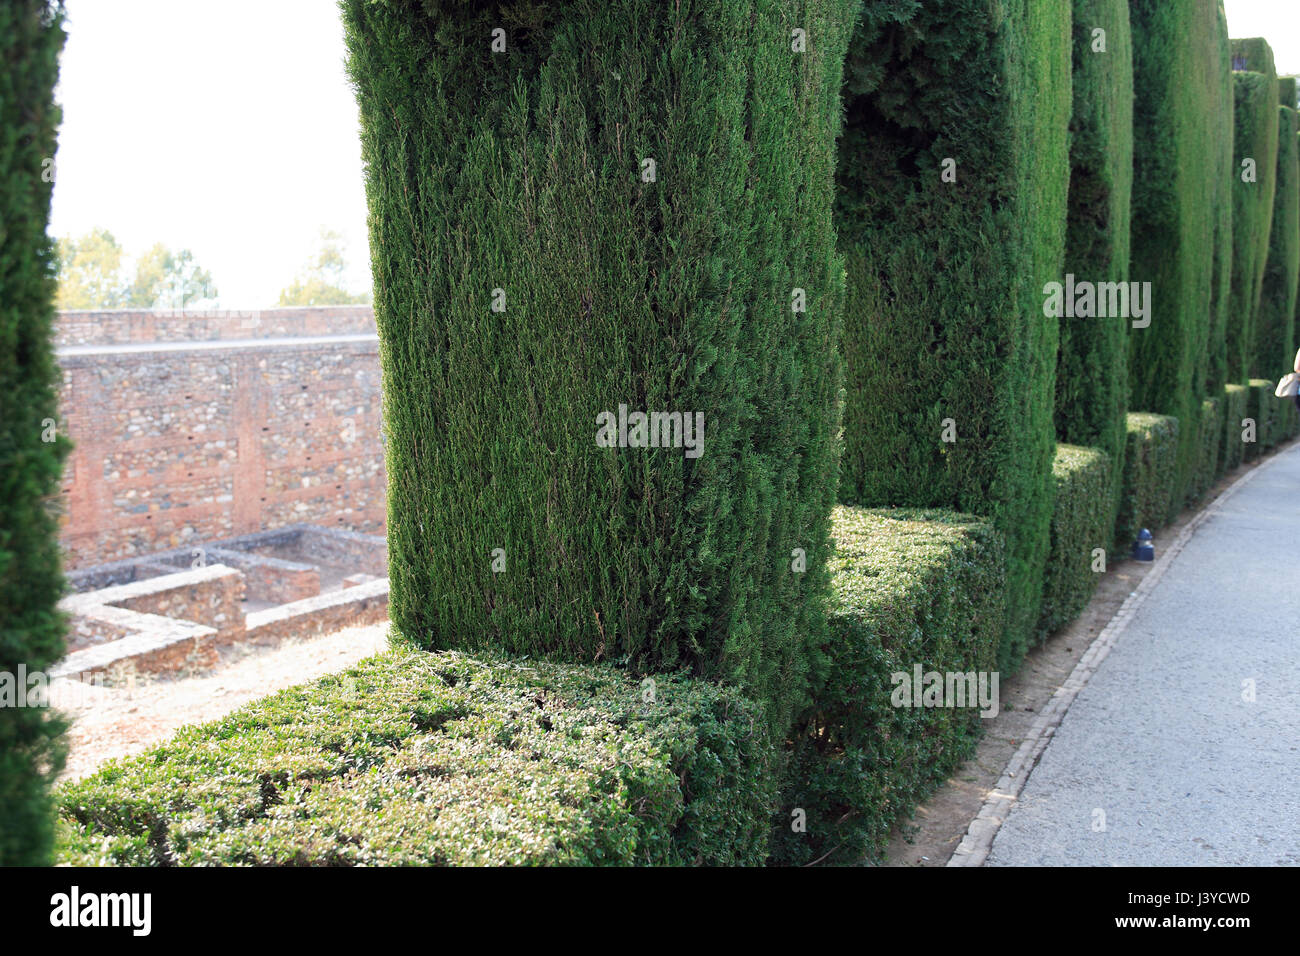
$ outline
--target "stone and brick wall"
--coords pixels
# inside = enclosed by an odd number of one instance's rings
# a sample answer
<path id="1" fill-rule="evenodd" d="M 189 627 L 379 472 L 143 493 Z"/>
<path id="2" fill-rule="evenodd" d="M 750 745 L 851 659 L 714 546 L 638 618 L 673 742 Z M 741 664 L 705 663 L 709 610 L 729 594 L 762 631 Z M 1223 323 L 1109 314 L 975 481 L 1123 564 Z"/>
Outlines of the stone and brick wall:
<path id="1" fill-rule="evenodd" d="M 332 309 L 275 309 L 258 313 L 257 337 L 297 330 L 298 336 L 251 340 L 237 313 L 65 313 L 59 318 L 62 426 L 76 445 L 65 467 L 62 538 L 66 567 L 72 569 L 302 522 L 371 533 L 384 531 L 385 507 L 378 344 L 369 307 Z"/>

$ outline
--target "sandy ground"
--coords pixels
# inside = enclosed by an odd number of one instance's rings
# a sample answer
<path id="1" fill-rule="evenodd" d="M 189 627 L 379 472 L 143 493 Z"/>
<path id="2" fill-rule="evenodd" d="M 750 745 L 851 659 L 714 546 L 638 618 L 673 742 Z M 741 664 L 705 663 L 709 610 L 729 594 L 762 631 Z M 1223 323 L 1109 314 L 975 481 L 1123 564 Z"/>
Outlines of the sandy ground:
<path id="1" fill-rule="evenodd" d="M 911 821 L 895 828 L 883 863 L 890 866 L 945 866 L 1038 715 L 1038 710 L 1045 706 L 1104 627 L 1154 564 L 1128 560 L 1110 566 L 1086 610 L 1071 624 L 1029 652 L 1019 673 L 1000 682 L 1001 712 L 989 720 L 974 756 L 965 762 L 917 811 Z M 1248 471 L 1292 446 L 1288 442 L 1257 460 L 1233 470 L 1206 495 L 1198 508 L 1184 511 L 1173 525 L 1157 531 L 1154 535 L 1158 558 L 1162 542 L 1172 542 L 1199 510 L 1211 506 L 1221 493 Z"/>
<path id="2" fill-rule="evenodd" d="M 387 647 L 388 623 L 350 628 L 309 639 L 291 640 L 269 648 L 233 648 L 224 650 L 218 666 L 202 674 L 172 677 L 137 677 L 113 686 L 97 687 L 70 681 L 55 681 L 50 690 L 52 703 L 73 721 L 68 735 L 69 755 L 62 779 L 77 779 L 90 773 L 108 758 L 134 755 L 167 738 L 183 725 L 215 720 L 258 698 L 345 668 Z"/>

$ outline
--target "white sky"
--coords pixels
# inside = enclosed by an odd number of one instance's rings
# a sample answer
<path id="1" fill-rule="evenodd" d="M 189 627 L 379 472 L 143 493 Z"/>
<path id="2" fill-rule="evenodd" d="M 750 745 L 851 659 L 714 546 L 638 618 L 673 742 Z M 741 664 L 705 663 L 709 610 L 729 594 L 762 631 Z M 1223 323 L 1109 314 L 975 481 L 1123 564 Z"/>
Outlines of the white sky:
<path id="1" fill-rule="evenodd" d="M 212 272 L 224 309 L 270 307 L 313 250 L 322 225 L 346 237 L 352 292 L 370 289 L 357 109 L 343 69 L 345 53 L 338 10 L 332 0 L 67 0 L 69 23 L 58 97 L 64 108 L 51 227 L 54 236 L 79 235 L 97 226 L 107 227 L 133 255 L 157 241 L 193 251 L 199 263 Z M 1224 0 L 1232 37 L 1264 36 L 1272 43 L 1280 73 L 1300 73 L 1300 3 L 1295 0 Z"/>

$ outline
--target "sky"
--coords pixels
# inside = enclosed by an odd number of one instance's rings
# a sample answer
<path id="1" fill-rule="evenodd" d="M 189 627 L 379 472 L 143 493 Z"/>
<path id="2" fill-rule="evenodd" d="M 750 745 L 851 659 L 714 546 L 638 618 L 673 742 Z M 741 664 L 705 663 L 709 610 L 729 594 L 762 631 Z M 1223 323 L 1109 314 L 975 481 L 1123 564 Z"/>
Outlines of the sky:
<path id="1" fill-rule="evenodd" d="M 333 0 L 67 0 L 68 34 L 57 97 L 63 108 L 51 226 L 54 236 L 80 235 L 96 227 L 108 228 L 129 252 L 137 255 L 159 240 L 176 249 L 189 248 L 214 277 L 222 309 L 252 309 L 272 306 L 315 249 L 322 227 L 344 235 L 350 292 L 370 289 L 364 189 L 355 100 L 344 70 L 345 50 L 338 10 Z M 1271 41 L 1280 73 L 1300 73 L 1300 2 L 1296 0 L 1224 0 L 1233 37 L 1263 36 Z"/>

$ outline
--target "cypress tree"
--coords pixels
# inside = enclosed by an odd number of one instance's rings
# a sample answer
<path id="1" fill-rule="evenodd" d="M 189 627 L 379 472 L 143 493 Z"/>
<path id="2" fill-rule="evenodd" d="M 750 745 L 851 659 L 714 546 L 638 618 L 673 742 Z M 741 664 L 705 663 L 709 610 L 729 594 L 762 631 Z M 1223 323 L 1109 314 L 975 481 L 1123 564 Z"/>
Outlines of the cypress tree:
<path id="1" fill-rule="evenodd" d="M 1133 66 L 1128 0 L 1073 0 L 1073 102 L 1070 149 L 1070 177 L 1065 272 L 1094 283 L 1128 281 L 1133 149 Z M 1105 527 L 1113 530 L 1118 512 L 1126 442 L 1128 317 L 1061 317 L 1056 383 L 1055 424 L 1058 442 L 1105 450 L 1110 459 L 1110 518 Z"/>
<path id="2" fill-rule="evenodd" d="M 1227 375 L 1230 382 L 1248 385 L 1254 358 L 1264 273 L 1267 263 L 1277 178 L 1279 92 L 1272 51 L 1263 39 L 1232 40 L 1235 113 L 1234 174 L 1234 266 L 1231 304 L 1227 334 Z"/>
<path id="3" fill-rule="evenodd" d="M 1251 371 L 1256 378 L 1276 380 L 1290 370 L 1295 351 L 1294 322 L 1297 300 L 1297 283 L 1300 278 L 1300 156 L 1297 151 L 1297 114 L 1295 109 L 1281 104 L 1278 109 L 1279 143 L 1274 207 L 1268 253 L 1262 285 L 1256 344 Z M 1295 102 L 1296 80 L 1288 77 L 1279 84 L 1282 103 Z M 1292 403 L 1283 403 L 1283 414 L 1294 407 Z M 1289 432 L 1289 419 L 1285 423 Z"/>
<path id="4" fill-rule="evenodd" d="M 1227 376 L 1226 336 L 1231 298 L 1234 255 L 1233 240 L 1233 152 L 1235 117 L 1229 32 L 1223 5 L 1219 3 L 1215 39 L 1215 57 L 1205 65 L 1210 71 L 1212 98 L 1209 116 L 1211 126 L 1205 148 L 1213 153 L 1217 164 L 1212 180 L 1211 199 L 1217 216 L 1214 222 L 1213 261 L 1209 338 L 1206 348 L 1207 357 L 1205 394 L 1211 401 L 1222 402 Z"/>
<path id="5" fill-rule="evenodd" d="M 1069 0 L 1046 0 L 993 7 L 981 0 L 941 0 L 931 3 L 867 4 L 846 65 L 845 120 L 839 168 L 838 227 L 847 260 L 849 291 L 845 315 L 845 459 L 840 498 L 849 504 L 949 507 L 991 518 L 1007 540 L 1009 614 L 999 664 L 1005 672 L 1017 666 L 1037 622 L 1051 515 L 1054 383 L 1058 340 L 1058 322 L 1044 314 L 1044 284 L 1062 277 L 1067 192 L 1071 14 Z"/>
<path id="6" fill-rule="evenodd" d="M 343 9 L 366 162 L 375 304 L 385 391 L 392 621 L 399 640 L 423 648 L 458 648 L 583 661 L 612 660 L 644 672 L 687 666 L 698 675 L 736 681 L 770 704 L 774 726 L 788 721 L 824 638 L 830 510 L 837 481 L 843 264 L 835 255 L 831 213 L 842 65 L 853 17 L 852 0 L 694 0 L 592 0 L 555 5 L 345 0 Z M 666 434 L 631 417 L 650 412 L 683 416 Z"/>
<path id="7" fill-rule="evenodd" d="M 1130 409 L 1176 417 L 1179 421 L 1176 463 L 1166 518 L 1178 512 L 1187 498 L 1200 449 L 1200 416 L 1209 368 L 1210 342 L 1216 278 L 1215 244 L 1221 241 L 1224 214 L 1215 201 L 1221 157 L 1215 146 L 1225 134 L 1222 121 L 1222 42 L 1219 4 L 1211 0 L 1169 3 L 1164 0 L 1131 0 L 1130 9 L 1134 51 L 1134 117 L 1135 141 L 1131 281 L 1151 284 L 1149 326 L 1132 329 L 1129 338 Z"/>
<path id="8" fill-rule="evenodd" d="M 49 862 L 54 818 L 47 788 L 62 765 L 61 724 L 42 706 L 16 706 L 19 697 L 40 689 L 31 675 L 45 671 L 64 654 L 64 623 L 55 606 L 63 590 L 55 518 L 51 510 L 68 444 L 57 432 L 56 384 L 58 378 L 51 338 L 54 291 L 52 244 L 46 233 L 52 194 L 56 132 L 60 115 L 53 98 L 64 35 L 62 5 L 42 0 L 10 0 L 0 6 L 0 502 L 0 682 L 0 850 L 0 865 L 36 865 Z"/>

